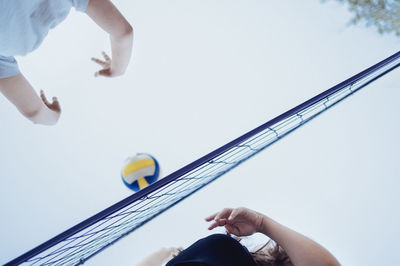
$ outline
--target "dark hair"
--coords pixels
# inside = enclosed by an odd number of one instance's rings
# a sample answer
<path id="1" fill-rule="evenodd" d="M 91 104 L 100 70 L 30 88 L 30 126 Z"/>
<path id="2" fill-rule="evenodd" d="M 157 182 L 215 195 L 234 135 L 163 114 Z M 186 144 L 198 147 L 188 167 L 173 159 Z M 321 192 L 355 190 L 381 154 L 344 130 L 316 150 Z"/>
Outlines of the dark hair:
<path id="1" fill-rule="evenodd" d="M 254 252 L 250 252 L 254 261 L 256 262 L 257 266 L 283 266 L 292 265 L 290 259 L 283 248 L 274 241 L 270 239 L 267 243 L 260 248 Z"/>

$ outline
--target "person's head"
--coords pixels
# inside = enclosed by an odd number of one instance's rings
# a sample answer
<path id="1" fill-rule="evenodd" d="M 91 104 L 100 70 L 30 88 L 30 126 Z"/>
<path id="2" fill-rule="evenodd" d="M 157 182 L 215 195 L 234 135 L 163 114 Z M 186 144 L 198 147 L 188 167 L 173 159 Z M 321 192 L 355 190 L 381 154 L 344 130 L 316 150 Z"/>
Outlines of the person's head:
<path id="1" fill-rule="evenodd" d="M 249 252 L 257 266 L 293 266 L 289 258 L 284 249 L 272 240 L 270 240 L 260 248 L 252 252 Z M 242 238 L 226 233 L 229 237 L 234 239 L 239 242 L 241 242 Z M 183 249 L 181 249 L 172 256 L 174 257 L 178 256 L 181 253 Z M 206 247 L 209 248 L 209 245 Z"/>

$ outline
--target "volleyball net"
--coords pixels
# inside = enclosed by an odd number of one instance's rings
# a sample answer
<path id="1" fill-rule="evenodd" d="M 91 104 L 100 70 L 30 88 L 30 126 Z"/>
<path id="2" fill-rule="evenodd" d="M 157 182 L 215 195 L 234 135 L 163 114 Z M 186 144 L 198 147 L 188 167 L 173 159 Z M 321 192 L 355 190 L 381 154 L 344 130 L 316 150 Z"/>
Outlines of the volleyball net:
<path id="1" fill-rule="evenodd" d="M 7 265 L 76 265 L 81 264 L 121 238 L 135 230 L 211 182 L 277 141 L 323 112 L 400 65 L 400 51 L 386 59 L 284 113 L 197 160 L 158 181 L 71 228 L 6 264 Z"/>

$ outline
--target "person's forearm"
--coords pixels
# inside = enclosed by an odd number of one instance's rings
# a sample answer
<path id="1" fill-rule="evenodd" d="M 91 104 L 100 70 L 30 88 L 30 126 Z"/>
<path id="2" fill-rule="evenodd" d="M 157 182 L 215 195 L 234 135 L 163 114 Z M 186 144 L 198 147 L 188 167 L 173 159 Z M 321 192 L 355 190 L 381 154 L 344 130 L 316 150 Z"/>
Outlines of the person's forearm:
<path id="1" fill-rule="evenodd" d="M 53 125 L 57 123 L 59 115 L 48 108 L 38 96 L 33 88 L 30 84 L 21 73 L 15 76 L 0 79 L 0 90 L 7 99 L 14 104 L 17 109 L 27 118 L 34 123 L 38 124 L 49 125 Z"/>
<path id="2" fill-rule="evenodd" d="M 280 224 L 268 217 L 263 215 L 262 223 L 258 231 L 266 235 L 283 247 L 290 258 L 291 261 L 294 266 L 313 266 L 330 265 L 335 266 L 340 264 L 332 254 L 320 245 L 307 237 L 300 234 L 295 231 Z"/>
<path id="3" fill-rule="evenodd" d="M 132 51 L 133 35 L 133 30 L 130 26 L 123 35 L 116 36 L 110 35 L 111 46 L 112 52 L 112 57 L 111 70 L 117 75 L 123 75 L 129 63 L 131 56 Z"/>
<path id="4" fill-rule="evenodd" d="M 133 30 L 130 24 L 113 4 L 110 0 L 90 0 L 86 11 L 87 15 L 105 31 L 109 34 L 111 43 L 112 54 L 111 71 L 115 72 L 116 75 L 124 73 L 131 57 L 133 38 Z"/>

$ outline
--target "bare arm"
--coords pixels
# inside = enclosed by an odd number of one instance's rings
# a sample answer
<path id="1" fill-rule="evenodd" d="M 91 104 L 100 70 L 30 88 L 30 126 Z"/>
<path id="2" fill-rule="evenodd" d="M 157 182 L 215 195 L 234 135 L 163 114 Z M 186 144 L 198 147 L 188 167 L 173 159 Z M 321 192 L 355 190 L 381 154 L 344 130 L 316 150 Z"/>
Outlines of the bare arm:
<path id="1" fill-rule="evenodd" d="M 113 4 L 108 0 L 90 0 L 86 12 L 89 17 L 105 31 L 110 35 L 112 54 L 112 58 L 110 59 L 105 55 L 105 61 L 93 58 L 93 60 L 103 66 L 103 69 L 96 73 L 97 75 L 110 76 L 108 77 L 123 75 L 129 63 L 132 51 L 133 34 L 133 30 L 131 26 L 128 22 Z"/>
<path id="2" fill-rule="evenodd" d="M 61 110 L 58 100 L 54 97 L 52 103 L 48 102 L 42 90 L 41 93 L 40 98 L 32 87 L 21 73 L 15 76 L 4 78 L 0 78 L 0 90 L 7 99 L 14 104 L 19 111 L 27 118 L 36 124 L 51 125 L 56 124 L 60 116 Z"/>
<path id="3" fill-rule="evenodd" d="M 336 266 L 340 265 L 336 258 L 324 248 L 314 241 L 297 232 L 278 223 L 265 215 L 246 208 L 242 208 L 232 209 L 228 208 L 206 218 L 206 221 L 213 221 L 209 228 L 211 230 L 218 226 L 224 226 L 228 232 L 238 236 L 247 236 L 257 232 L 265 234 L 284 248 L 291 261 L 294 266 L 319 266 L 323 265 L 330 266 Z"/>
<path id="4" fill-rule="evenodd" d="M 265 215 L 262 215 L 262 222 L 258 231 L 268 236 L 284 248 L 294 266 L 318 266 L 322 265 L 331 266 L 335 266 L 340 265 L 334 256 L 327 250 L 319 244 L 307 237 L 297 232 L 278 223 Z"/>

